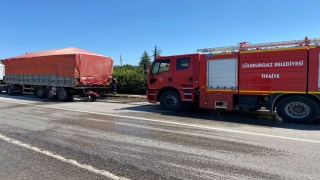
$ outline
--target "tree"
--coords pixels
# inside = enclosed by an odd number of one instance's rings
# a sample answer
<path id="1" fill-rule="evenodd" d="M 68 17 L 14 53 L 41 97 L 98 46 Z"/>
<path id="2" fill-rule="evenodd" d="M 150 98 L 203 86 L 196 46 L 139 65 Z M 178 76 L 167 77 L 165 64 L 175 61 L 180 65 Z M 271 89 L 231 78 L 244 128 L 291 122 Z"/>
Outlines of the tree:
<path id="1" fill-rule="evenodd" d="M 153 56 L 152 54 L 153 59 L 154 59 L 160 55 L 162 51 L 163 50 L 161 50 L 156 46 L 158 45 L 155 45 L 154 50 L 152 52 Z"/>
<path id="2" fill-rule="evenodd" d="M 140 66 L 144 66 L 142 65 L 147 64 L 148 67 L 151 63 L 151 59 L 148 53 L 146 52 L 148 51 L 144 51 L 140 60 L 139 65 Z"/>

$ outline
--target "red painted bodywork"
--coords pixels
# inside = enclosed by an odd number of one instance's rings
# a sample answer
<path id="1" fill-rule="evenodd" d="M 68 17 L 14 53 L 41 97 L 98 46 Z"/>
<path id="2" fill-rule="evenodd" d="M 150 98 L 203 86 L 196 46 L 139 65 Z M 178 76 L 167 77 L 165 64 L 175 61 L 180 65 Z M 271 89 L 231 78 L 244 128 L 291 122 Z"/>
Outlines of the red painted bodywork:
<path id="1" fill-rule="evenodd" d="M 227 110 L 233 110 L 233 95 L 262 95 L 267 96 L 271 94 L 286 94 L 290 93 L 305 94 L 317 94 L 319 90 L 318 82 L 319 78 L 320 47 L 316 46 L 301 46 L 299 47 L 267 50 L 245 51 L 227 53 L 213 54 L 213 57 L 206 54 L 190 54 L 173 56 L 161 57 L 157 58 L 154 62 L 164 59 L 169 59 L 173 63 L 169 65 L 175 68 L 175 62 L 178 57 L 192 57 L 194 62 L 192 66 L 193 70 L 178 72 L 172 67 L 169 74 L 149 75 L 147 96 L 149 102 L 154 103 L 157 101 L 156 96 L 162 88 L 169 87 L 177 88 L 183 100 L 183 87 L 193 87 L 193 94 L 198 87 L 200 91 L 199 99 L 193 98 L 193 102 L 198 101 L 200 108 L 215 109 L 215 101 L 222 101 L 227 102 Z M 237 58 L 238 74 L 237 89 L 232 90 L 216 89 L 209 89 L 207 86 L 207 66 L 208 62 L 220 59 Z M 164 80 L 150 85 L 150 78 L 159 78 L 164 77 Z M 185 79 L 193 75 L 195 81 L 186 83 Z M 173 76 L 173 81 L 169 82 L 165 79 Z M 265 78 L 271 76 L 275 78 Z"/>
<path id="2" fill-rule="evenodd" d="M 253 52 L 240 52 L 239 65 L 239 89 L 249 91 L 291 91 L 306 92 L 307 74 L 307 61 L 308 51 L 306 46 L 304 49 L 292 50 L 281 50 Z M 270 74 L 277 78 L 263 78 L 261 74 Z M 251 64 L 263 66 L 263 65 L 267 67 L 253 67 L 245 68 L 245 65 L 251 65 Z M 240 90 L 239 94 L 244 94 L 247 92 L 241 92 Z"/>
<path id="3" fill-rule="evenodd" d="M 194 99 L 195 89 L 199 86 L 198 82 L 199 76 L 199 62 L 200 54 L 184 54 L 186 55 L 172 56 L 166 56 L 158 57 L 154 62 L 154 63 L 158 61 L 165 60 L 170 60 L 170 67 L 169 71 L 162 72 L 158 74 L 152 74 L 152 69 L 150 69 L 148 79 L 148 85 L 147 96 L 148 102 L 153 103 L 157 103 L 157 96 L 160 90 L 164 88 L 171 87 L 177 89 L 181 95 L 181 100 L 185 102 L 192 102 L 197 101 Z M 189 68 L 182 70 L 176 70 L 176 62 L 178 58 L 183 58 L 188 56 L 190 59 L 190 64 Z M 152 80 L 155 80 L 155 83 L 151 83 Z M 189 81 L 189 78 L 192 78 L 192 81 Z"/>
<path id="4" fill-rule="evenodd" d="M 199 106 L 202 108 L 211 109 L 215 109 L 215 102 L 218 101 L 226 101 L 227 103 L 227 110 L 231 110 L 233 106 L 233 94 L 237 94 L 239 90 L 235 89 L 234 91 L 226 91 L 222 89 L 212 89 L 212 91 L 207 88 L 207 68 L 208 61 L 221 59 L 238 58 L 238 53 L 233 53 L 229 54 L 218 55 L 215 55 L 207 57 L 207 55 L 203 54 L 201 54 L 200 68 L 200 72 L 201 72 L 199 75 L 200 79 L 199 81 L 200 89 Z"/>
<path id="5" fill-rule="evenodd" d="M 319 82 L 319 76 L 320 76 L 319 72 L 320 66 L 319 61 L 320 63 L 320 47 L 315 47 L 317 48 L 311 48 L 309 51 L 309 61 L 308 68 L 309 66 L 308 73 L 308 91 L 310 94 L 320 91 L 319 86 L 320 86 L 318 80 Z"/>

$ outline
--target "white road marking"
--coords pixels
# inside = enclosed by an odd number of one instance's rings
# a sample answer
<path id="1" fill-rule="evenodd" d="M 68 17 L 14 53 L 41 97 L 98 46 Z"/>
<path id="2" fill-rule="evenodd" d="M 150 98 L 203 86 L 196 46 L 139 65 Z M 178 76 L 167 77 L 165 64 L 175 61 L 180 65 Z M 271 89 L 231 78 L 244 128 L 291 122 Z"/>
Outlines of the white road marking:
<path id="1" fill-rule="evenodd" d="M 0 139 L 1 139 L 15 145 L 17 145 L 31 150 L 45 155 L 64 162 L 68 163 L 81 168 L 89 171 L 94 173 L 102 175 L 108 178 L 110 178 L 116 180 L 124 180 L 127 178 L 119 177 L 107 171 L 103 170 L 96 169 L 93 167 L 89 165 L 83 164 L 78 163 L 76 160 L 71 159 L 67 159 L 59 155 L 54 154 L 53 152 L 42 150 L 29 144 L 24 143 L 7 137 L 1 134 L 0 135 Z"/>
<path id="2" fill-rule="evenodd" d="M 233 130 L 221 128 L 210 127 L 198 125 L 189 124 L 176 122 L 159 120 L 153 119 L 143 118 L 130 116 L 126 116 L 113 114 L 104 113 L 88 111 L 79 110 L 64 108 L 56 107 L 52 106 L 38 105 L 27 103 L 26 103 L 7 101 L 0 100 L 0 101 L 5 102 L 17 104 L 34 106 L 47 108 L 63 110 L 67 111 L 80 112 L 84 113 L 101 115 L 117 117 L 132 119 L 135 119 L 145 121 L 161 123 L 177 125 L 181 126 L 192 127 L 203 129 L 221 131 L 226 132 L 237 133 L 242 134 L 259 136 L 264 137 L 268 137 L 281 139 L 298 141 L 303 142 L 315 143 L 320 144 L 320 141 L 314 140 L 303 139 L 297 138 L 293 138 L 289 137 L 272 135 L 257 133 L 242 131 Z M 24 100 L 15 100 L 18 101 L 26 101 Z M 5 98 L 0 98 L 1 99 L 7 99 Z"/>

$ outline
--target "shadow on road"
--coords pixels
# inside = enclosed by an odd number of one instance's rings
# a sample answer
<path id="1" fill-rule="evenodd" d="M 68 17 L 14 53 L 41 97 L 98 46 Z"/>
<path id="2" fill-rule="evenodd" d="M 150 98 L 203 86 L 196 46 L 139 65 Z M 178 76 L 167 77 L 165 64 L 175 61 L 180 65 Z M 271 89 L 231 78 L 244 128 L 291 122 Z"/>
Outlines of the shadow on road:
<path id="1" fill-rule="evenodd" d="M 120 110 L 127 110 L 145 112 L 150 112 L 155 113 L 160 115 L 164 115 L 179 118 L 184 117 L 193 119 L 198 120 L 217 121 L 242 125 L 247 125 L 260 126 L 274 128 L 281 128 L 290 129 L 305 130 L 316 131 L 320 130 L 320 119 L 314 123 L 305 125 L 303 124 L 295 124 L 282 122 L 279 118 L 274 115 L 265 112 L 241 111 L 223 111 L 199 109 L 193 109 L 183 110 L 176 112 L 166 111 L 161 108 L 158 104 L 149 104 L 147 105 L 140 105 L 119 109 Z M 24 100 L 31 101 L 40 103 L 45 102 L 51 104 L 56 104 L 65 103 L 67 102 L 61 102 L 57 100 L 40 99 L 35 95 L 21 95 L 9 96 L 6 94 L 0 94 L 0 97 L 9 99 Z M 108 100 L 99 100 L 100 102 L 103 101 L 108 102 Z M 70 101 L 69 103 L 76 102 L 78 101 Z M 114 98 L 107 98 L 111 100 Z M 136 102 L 139 100 L 132 100 Z M 139 102 L 145 102 L 144 100 Z M 123 103 L 122 101 L 117 103 Z M 128 101 L 124 103 L 129 103 Z"/>
<path id="2" fill-rule="evenodd" d="M 126 108 L 122 108 L 123 110 L 140 111 L 146 112 L 146 108 L 150 112 L 156 113 L 157 114 L 180 118 L 183 117 L 189 118 L 193 118 L 199 120 L 218 121 L 223 122 L 234 123 L 243 125 L 264 126 L 262 127 L 279 128 L 302 130 L 319 131 L 320 129 L 320 119 L 314 123 L 310 124 L 299 124 L 287 123 L 283 122 L 276 116 L 271 114 L 271 113 L 251 111 L 226 111 L 222 110 L 220 111 L 216 110 L 196 109 L 187 110 L 183 110 L 176 112 L 166 111 L 162 109 L 159 105 L 142 105 L 140 106 L 130 107 Z M 148 108 L 145 107 L 148 106 Z"/>
<path id="3" fill-rule="evenodd" d="M 66 103 L 58 100 L 59 99 L 54 100 L 46 99 L 47 98 L 41 99 L 39 98 L 35 95 L 29 94 L 25 94 L 21 95 L 19 94 L 11 96 L 8 95 L 3 93 L 4 94 L 0 94 L 0 97 L 5 98 L 9 99 L 8 100 L 12 99 L 17 100 L 25 100 L 35 102 L 44 102 L 61 103 Z M 83 101 L 85 100 L 72 100 L 70 101 L 66 101 L 68 102 L 72 102 Z M 106 99 L 101 99 L 101 101 L 103 101 Z"/>

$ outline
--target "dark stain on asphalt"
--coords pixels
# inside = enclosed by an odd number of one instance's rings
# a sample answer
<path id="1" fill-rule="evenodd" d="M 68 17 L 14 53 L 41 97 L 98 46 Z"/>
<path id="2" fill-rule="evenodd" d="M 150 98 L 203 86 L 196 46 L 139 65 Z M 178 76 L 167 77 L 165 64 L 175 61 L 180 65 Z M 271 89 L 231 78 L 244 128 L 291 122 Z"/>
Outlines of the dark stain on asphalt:
<path id="1" fill-rule="evenodd" d="M 227 153 L 233 152 L 244 153 L 256 156 L 282 156 L 286 153 L 267 147 L 263 147 L 242 142 L 240 137 L 237 141 L 224 140 L 225 135 L 224 133 L 207 130 L 197 129 L 185 127 L 178 127 L 176 126 L 159 124 L 151 122 L 145 122 L 141 123 L 129 121 L 126 122 L 123 118 L 109 117 L 98 115 L 83 115 L 73 118 L 64 118 L 56 121 L 59 123 L 64 124 L 108 132 L 117 133 L 123 135 L 148 139 L 153 139 L 165 142 L 192 147 L 210 150 L 211 151 L 221 151 Z"/>

